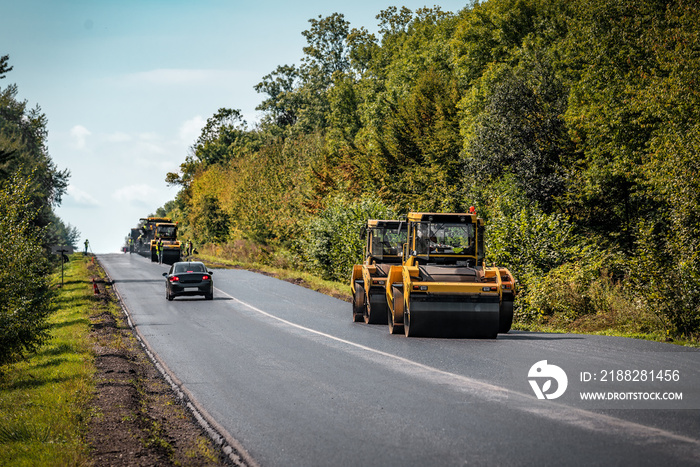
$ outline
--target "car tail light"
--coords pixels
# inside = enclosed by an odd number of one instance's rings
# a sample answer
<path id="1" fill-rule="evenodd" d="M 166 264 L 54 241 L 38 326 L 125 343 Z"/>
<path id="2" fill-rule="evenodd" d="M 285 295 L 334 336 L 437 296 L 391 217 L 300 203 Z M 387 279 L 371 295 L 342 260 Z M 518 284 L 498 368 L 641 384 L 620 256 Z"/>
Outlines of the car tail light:
<path id="1" fill-rule="evenodd" d="M 209 280 L 210 278 L 211 277 L 207 275 L 203 275 L 202 278 L 202 280 Z"/>
<path id="2" fill-rule="evenodd" d="M 179 281 L 179 277 L 177 276 L 172 276 L 170 279 L 171 282 L 175 282 Z"/>

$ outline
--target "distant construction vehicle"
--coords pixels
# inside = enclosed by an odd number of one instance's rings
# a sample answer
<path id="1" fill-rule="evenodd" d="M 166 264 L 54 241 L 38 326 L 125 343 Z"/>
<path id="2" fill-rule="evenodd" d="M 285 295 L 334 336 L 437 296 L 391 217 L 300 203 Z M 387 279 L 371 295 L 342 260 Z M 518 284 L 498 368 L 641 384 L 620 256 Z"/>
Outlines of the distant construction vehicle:
<path id="1" fill-rule="evenodd" d="M 160 253 L 162 256 L 162 262 L 166 264 L 172 264 L 181 260 L 181 243 L 177 238 L 177 224 L 170 222 L 159 222 L 155 224 L 154 237 L 150 242 L 150 257 L 152 262 L 159 261 L 158 242 L 160 239 L 162 251 Z"/>
<path id="2" fill-rule="evenodd" d="M 367 223 L 366 238 L 364 249 L 364 262 L 353 266 L 351 281 L 351 286 L 353 301 L 353 322 L 363 321 L 368 324 L 387 324 L 387 319 L 386 281 L 391 265 L 401 264 L 402 259 L 401 252 L 403 244 L 406 240 L 407 222 L 396 220 L 374 220 L 370 219 Z"/>
<path id="3" fill-rule="evenodd" d="M 496 338 L 498 333 L 507 333 L 511 327 L 513 316 L 513 306 L 515 279 L 506 268 L 484 265 L 484 221 L 470 209 L 471 213 L 428 213 L 412 212 L 408 214 L 407 241 L 403 249 L 402 264 L 391 266 L 386 281 L 386 293 L 389 329 L 392 334 L 404 332 L 406 336 L 428 336 Z"/>
<path id="4" fill-rule="evenodd" d="M 172 219 L 168 217 L 148 217 L 139 219 L 140 227 L 139 225 L 140 234 L 137 239 L 136 246 L 136 251 L 142 255 L 148 257 L 151 255 L 151 242 L 155 237 L 156 223 L 171 223 Z"/>

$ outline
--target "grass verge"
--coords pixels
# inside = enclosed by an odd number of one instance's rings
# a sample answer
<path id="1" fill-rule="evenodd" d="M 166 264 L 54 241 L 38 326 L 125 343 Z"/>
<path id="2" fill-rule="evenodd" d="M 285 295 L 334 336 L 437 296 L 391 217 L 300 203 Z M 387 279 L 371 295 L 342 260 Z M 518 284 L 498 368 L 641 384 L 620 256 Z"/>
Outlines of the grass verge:
<path id="1" fill-rule="evenodd" d="M 89 449 L 84 440 L 87 420 L 90 416 L 89 402 L 94 388 L 93 375 L 95 371 L 89 338 L 91 301 L 92 292 L 86 280 L 86 261 L 72 261 L 66 265 L 64 273 L 64 284 L 57 295 L 56 304 L 57 311 L 50 317 L 51 339 L 37 354 L 25 361 L 3 368 L 4 373 L 0 377 L 0 465 L 26 466 L 49 465 L 77 465 L 89 463 Z M 60 286 L 60 271 L 54 278 L 56 287 Z"/>

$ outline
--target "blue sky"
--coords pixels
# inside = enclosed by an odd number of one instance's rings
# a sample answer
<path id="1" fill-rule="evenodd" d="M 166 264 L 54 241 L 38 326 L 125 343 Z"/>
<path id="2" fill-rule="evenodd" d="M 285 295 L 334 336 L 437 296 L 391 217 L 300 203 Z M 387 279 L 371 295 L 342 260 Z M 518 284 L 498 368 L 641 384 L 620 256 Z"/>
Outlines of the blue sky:
<path id="1" fill-rule="evenodd" d="M 39 105 L 48 119 L 49 151 L 58 168 L 71 170 L 69 190 L 57 212 L 62 219 L 77 228 L 90 241 L 94 252 L 118 252 L 130 227 L 174 197 L 177 191 L 164 183 L 166 172 L 177 170 L 207 119 L 222 107 L 240 109 L 250 124 L 260 119 L 255 107 L 265 98 L 252 88 L 279 65 L 299 63 L 306 43 L 301 33 L 309 27 L 308 19 L 343 13 L 351 26 L 377 32 L 376 14 L 389 6 L 406 6 L 413 10 L 426 6 L 440 5 L 444 11 L 459 11 L 467 5 L 466 0 L 431 2 L 408 0 L 401 3 L 361 0 L 342 2 L 336 0 L 293 2 L 286 1 L 160 0 L 79 1 L 55 0 L 0 0 L 0 56 L 9 54 L 12 69 L 0 85 L 17 84 L 20 98 L 31 107 Z"/>

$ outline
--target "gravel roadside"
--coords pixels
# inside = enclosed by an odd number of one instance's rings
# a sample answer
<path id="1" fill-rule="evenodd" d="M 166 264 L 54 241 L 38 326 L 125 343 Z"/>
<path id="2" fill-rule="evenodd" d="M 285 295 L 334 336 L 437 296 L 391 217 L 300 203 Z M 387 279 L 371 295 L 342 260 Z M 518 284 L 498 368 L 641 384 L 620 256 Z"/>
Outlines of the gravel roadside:
<path id="1" fill-rule="evenodd" d="M 207 434 L 151 361 L 129 325 L 114 292 L 105 279 L 105 274 L 98 265 L 90 265 L 90 273 L 95 277 L 99 293 L 94 296 L 95 303 L 91 318 L 95 357 L 95 392 L 91 409 L 92 414 L 87 423 L 87 439 L 92 448 L 94 466 L 132 466 L 179 465 L 214 466 L 231 465 L 222 450 Z"/>

